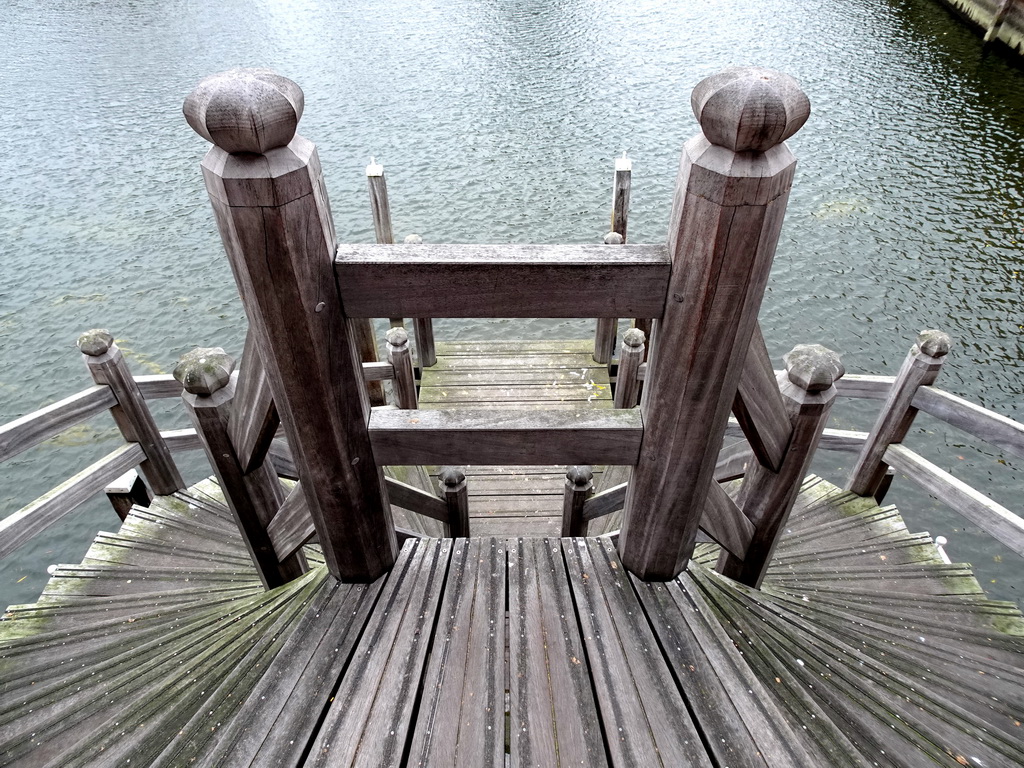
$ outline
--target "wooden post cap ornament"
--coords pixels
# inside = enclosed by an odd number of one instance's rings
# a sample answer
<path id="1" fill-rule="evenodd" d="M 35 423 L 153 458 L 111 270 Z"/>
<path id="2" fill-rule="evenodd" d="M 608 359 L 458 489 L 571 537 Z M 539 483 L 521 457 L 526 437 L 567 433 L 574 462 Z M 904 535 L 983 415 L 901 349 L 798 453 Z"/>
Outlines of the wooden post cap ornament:
<path id="1" fill-rule="evenodd" d="M 81 334 L 77 341 L 77 345 L 80 351 L 84 354 L 91 357 L 97 357 L 107 353 L 114 341 L 112 336 L 106 329 L 92 329 Z"/>
<path id="2" fill-rule="evenodd" d="M 942 357 L 949 353 L 951 345 L 951 339 L 949 335 L 941 331 L 932 329 L 920 331 L 915 343 L 918 349 L 922 353 L 931 357 Z"/>
<path id="3" fill-rule="evenodd" d="M 229 382 L 235 363 L 234 359 L 221 348 L 196 348 L 183 356 L 173 372 L 174 378 L 179 381 L 187 392 L 194 395 L 209 396 L 220 390 Z"/>
<path id="4" fill-rule="evenodd" d="M 454 488 L 458 486 L 466 480 L 465 474 L 460 468 L 454 467 L 443 467 L 438 474 L 438 478 L 445 487 Z"/>
<path id="5" fill-rule="evenodd" d="M 724 147 L 735 152 L 754 151 L 764 152 L 791 137 L 803 126 L 810 114 L 810 101 L 795 79 L 781 72 L 755 67 L 737 67 L 724 70 L 701 81 L 694 89 L 691 96 L 691 106 L 705 136 L 712 144 Z"/>
<path id="6" fill-rule="evenodd" d="M 845 368 L 841 362 L 839 354 L 821 345 L 814 344 L 810 345 L 797 345 L 784 357 L 788 378 L 794 384 L 808 392 L 819 392 L 829 389 L 833 383 L 845 374 Z"/>
<path id="7" fill-rule="evenodd" d="M 612 230 L 603 236 L 603 244 L 616 245 L 620 245 L 624 242 L 621 234 Z"/>
<path id="8" fill-rule="evenodd" d="M 199 135 L 229 153 L 248 153 L 263 154 L 275 148 L 287 146 L 294 136 L 304 108 L 304 94 L 296 83 L 267 69 L 251 68 L 230 70 L 204 78 L 184 101 L 183 112 L 189 124 Z"/>
<path id="9" fill-rule="evenodd" d="M 392 327 L 386 332 L 386 343 L 392 347 L 399 348 L 403 347 L 408 344 L 409 338 L 407 330 L 403 327 Z"/>
<path id="10" fill-rule="evenodd" d="M 623 342 L 627 347 L 635 348 L 643 346 L 646 340 L 646 336 L 642 330 L 634 327 L 626 330 L 623 334 Z"/>
<path id="11" fill-rule="evenodd" d="M 566 477 L 570 484 L 579 487 L 585 487 L 590 484 L 593 479 L 593 472 L 591 467 L 586 465 L 574 465 L 569 467 Z"/>

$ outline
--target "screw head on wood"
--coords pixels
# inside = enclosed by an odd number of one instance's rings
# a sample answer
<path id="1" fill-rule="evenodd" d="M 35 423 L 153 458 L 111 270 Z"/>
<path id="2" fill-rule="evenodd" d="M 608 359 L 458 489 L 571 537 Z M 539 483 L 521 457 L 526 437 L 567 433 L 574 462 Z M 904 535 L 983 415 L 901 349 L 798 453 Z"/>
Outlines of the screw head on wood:
<path id="1" fill-rule="evenodd" d="M 228 383 L 235 365 L 235 360 L 221 348 L 197 348 L 183 355 L 173 372 L 174 378 L 181 383 L 184 389 L 191 394 L 209 396 L 221 389 Z"/>
<path id="2" fill-rule="evenodd" d="M 737 152 L 748 151 L 765 151 L 781 143 L 793 135 L 803 126 L 810 114 L 810 102 L 796 80 L 782 72 L 756 67 L 736 67 L 724 70 L 701 81 L 692 92 L 691 105 L 705 136 L 711 143 Z"/>
<path id="3" fill-rule="evenodd" d="M 916 340 L 916 345 L 919 350 L 926 355 L 933 357 L 942 357 L 949 353 L 951 345 L 951 339 L 949 335 L 941 331 L 933 329 L 921 330 Z"/>
<path id="4" fill-rule="evenodd" d="M 77 346 L 82 353 L 88 356 L 95 357 L 100 356 L 106 353 L 114 342 L 112 335 L 106 329 L 92 329 L 81 334 L 77 341 Z"/>
<path id="5" fill-rule="evenodd" d="M 183 112 L 189 124 L 199 135 L 229 153 L 249 153 L 264 154 L 272 149 L 288 145 L 294 136 L 304 108 L 304 94 L 296 83 L 267 69 L 249 68 L 231 70 L 210 76 L 202 80 L 184 101 Z"/>
<path id="6" fill-rule="evenodd" d="M 814 344 L 810 345 L 798 345 L 784 356 L 788 377 L 792 383 L 809 392 L 817 392 L 829 389 L 833 383 L 845 374 L 845 368 L 841 362 L 839 354 L 821 345 Z"/>

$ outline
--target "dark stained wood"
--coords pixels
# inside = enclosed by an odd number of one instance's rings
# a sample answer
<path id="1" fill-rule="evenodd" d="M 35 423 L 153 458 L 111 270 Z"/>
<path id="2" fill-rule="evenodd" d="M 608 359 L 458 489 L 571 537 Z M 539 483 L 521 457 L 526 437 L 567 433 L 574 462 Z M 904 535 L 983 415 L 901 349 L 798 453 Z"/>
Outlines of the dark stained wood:
<path id="1" fill-rule="evenodd" d="M 631 408 L 637 405 L 640 392 L 640 380 L 638 374 L 640 366 L 643 362 L 646 353 L 645 338 L 642 332 L 634 328 L 626 331 L 621 345 L 614 397 L 614 404 L 616 408 Z"/>
<path id="2" fill-rule="evenodd" d="M 670 264 L 664 246 L 624 246 L 613 249 L 604 246 L 526 245 L 341 245 L 335 267 L 344 307 L 351 317 L 576 317 L 661 316 Z"/>
<path id="3" fill-rule="evenodd" d="M 562 512 L 562 537 L 587 536 L 587 520 L 584 516 L 584 505 L 589 495 L 593 492 L 594 484 L 593 479 L 594 475 L 591 466 L 571 466 L 566 473 Z"/>
<path id="4" fill-rule="evenodd" d="M 781 465 L 783 454 L 790 440 L 792 429 L 759 325 L 755 325 L 732 409 L 757 460 L 770 469 L 777 471 Z"/>
<path id="5" fill-rule="evenodd" d="M 431 318 L 414 318 L 415 339 L 418 362 L 421 367 L 428 367 L 436 364 L 437 356 L 432 322 Z"/>
<path id="6" fill-rule="evenodd" d="M 454 467 L 446 467 L 441 469 L 438 475 L 439 489 L 443 496 L 447 511 L 445 523 L 446 535 L 450 537 L 468 537 L 470 533 L 470 523 L 468 489 L 468 482 L 465 474 L 461 469 Z"/>
<path id="7" fill-rule="evenodd" d="M 399 327 L 390 329 L 387 333 L 386 351 L 388 362 L 393 366 L 395 375 L 392 386 L 395 404 L 399 409 L 412 410 L 417 408 L 417 396 L 415 376 L 412 358 L 412 352 L 407 331 L 403 328 Z"/>
<path id="8" fill-rule="evenodd" d="M 388 380 L 395 378 L 394 369 L 390 363 L 384 362 L 377 362 L 373 363 L 363 363 L 362 366 L 364 381 L 369 382 Z"/>
<path id="9" fill-rule="evenodd" d="M 447 523 L 449 519 L 449 508 L 444 500 L 435 495 L 393 478 L 386 477 L 386 483 L 390 500 L 392 504 L 428 517 L 432 519 Z"/>
<path id="10" fill-rule="evenodd" d="M 585 501 L 582 511 L 582 518 L 587 521 L 599 518 L 613 513 L 623 508 L 625 501 L 627 483 L 621 483 L 591 497 Z"/>
<path id="11" fill-rule="evenodd" d="M 315 527 L 306 505 L 305 496 L 297 484 L 288 493 L 276 513 L 267 526 L 267 532 L 277 558 L 282 561 L 286 560 L 315 535 Z"/>
<path id="12" fill-rule="evenodd" d="M 0 427 L 0 462 L 4 461 L 108 409 L 117 403 L 117 399 L 108 386 L 95 386 L 70 396 Z"/>
<path id="13" fill-rule="evenodd" d="M 246 337 L 236 394 L 232 408 L 228 427 L 232 445 L 245 472 L 250 472 L 262 464 L 280 423 L 267 375 L 257 350 L 254 334 L 250 332 Z"/>
<path id="14" fill-rule="evenodd" d="M 913 397 L 913 406 L 945 422 L 1019 457 L 1024 457 L 1024 425 L 959 397 L 930 386 L 921 386 Z"/>

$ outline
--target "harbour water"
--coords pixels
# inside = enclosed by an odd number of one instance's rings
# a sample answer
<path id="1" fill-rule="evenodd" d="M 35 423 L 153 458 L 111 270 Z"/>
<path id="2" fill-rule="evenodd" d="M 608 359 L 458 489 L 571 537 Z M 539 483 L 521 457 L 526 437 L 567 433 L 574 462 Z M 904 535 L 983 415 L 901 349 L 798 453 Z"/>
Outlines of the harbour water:
<path id="1" fill-rule="evenodd" d="M 4 423 L 89 384 L 73 342 L 80 330 L 105 326 L 115 334 L 137 373 L 169 372 L 180 355 L 198 344 L 240 353 L 246 325 L 203 190 L 198 164 L 206 148 L 179 113 L 183 98 L 202 76 L 236 66 L 270 66 L 305 89 L 306 111 L 299 130 L 319 144 L 340 240 L 367 243 L 373 238 L 363 171 L 372 154 L 386 166 L 397 237 L 417 232 L 428 242 L 598 242 L 608 226 L 613 159 L 625 149 L 634 160 L 630 241 L 663 242 L 680 146 L 698 129 L 689 107 L 689 90 L 702 78 L 734 63 L 770 66 L 796 76 L 812 100 L 812 118 L 790 143 L 801 163 L 761 320 L 775 359 L 797 343 L 819 342 L 842 352 L 849 372 L 895 373 L 918 329 L 940 327 L 956 341 L 939 385 L 1011 417 L 1024 421 L 1024 73 L 998 54 L 984 53 L 979 39 L 931 0 L 710 0 L 700 3 L 593 0 L 400 0 L 386 4 L 360 0 L 109 0 L 103 2 L 7 0 L 0 22 L 0 111 L 5 115 L 0 154 L 0 416 Z M 119 437 L 106 416 L 6 463 L 0 476 L 0 517 L 4 517 L 116 446 Z M 1024 581 L 1022 560 L 898 479 L 891 495 L 913 528 L 947 536 L 952 559 L 970 561 L 993 596 L 1018 600 Z M 0 563 L 0 604 L 29 601 L 39 594 L 50 562 L 78 562 L 96 530 L 117 525 L 105 501 L 96 501 Z M 1024 497 L 1024 461 L 978 446 L 951 428 L 923 418 L 910 446 L 1020 512 Z M 583 337 L 593 322 L 437 322 L 437 338 Z M 839 404 L 837 426 L 866 429 L 870 409 Z M 825 453 L 815 469 L 842 482 L 847 456 Z M 195 456 L 184 461 L 192 479 L 205 471 Z M 163 425 L 185 424 L 162 406 Z"/>

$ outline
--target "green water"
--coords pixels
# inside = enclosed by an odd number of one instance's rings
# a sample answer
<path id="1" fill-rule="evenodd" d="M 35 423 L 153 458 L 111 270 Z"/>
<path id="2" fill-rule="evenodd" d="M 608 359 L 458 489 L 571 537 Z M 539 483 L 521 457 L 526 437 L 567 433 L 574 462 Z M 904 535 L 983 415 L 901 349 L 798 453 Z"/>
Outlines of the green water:
<path id="1" fill-rule="evenodd" d="M 597 242 L 607 227 L 613 158 L 626 148 L 634 161 L 630 235 L 633 242 L 664 241 L 679 148 L 698 129 L 689 108 L 689 90 L 702 78 L 730 64 L 759 64 L 797 76 L 812 100 L 813 117 L 790 143 L 801 164 L 761 321 L 775 359 L 798 342 L 820 342 L 842 352 L 849 372 L 894 373 L 919 328 L 940 327 L 957 341 L 940 382 L 945 388 L 1024 421 L 1021 290 L 1024 283 L 1024 74 L 998 55 L 983 55 L 979 39 L 931 0 L 665 2 L 449 0 L 445 2 L 109 0 L 103 2 L 7 0 L 0 22 L 0 111 L 5 116 L 0 153 L 0 418 L 4 423 L 89 383 L 73 343 L 79 331 L 98 326 L 114 331 L 137 373 L 168 372 L 182 353 L 199 344 L 240 353 L 245 324 L 197 169 L 206 147 L 179 114 L 183 97 L 202 76 L 234 66 L 269 66 L 298 81 L 307 95 L 301 131 L 319 144 L 341 241 L 373 240 L 363 169 L 372 154 L 386 166 L 396 235 L 416 232 L 432 242 Z M 0 516 L 7 515 L 118 444 L 111 420 L 102 416 L 53 445 L 41 446 L 5 464 L 0 487 Z M 972 561 L 992 594 L 1015 599 L 1024 582 L 1021 560 L 900 482 L 892 494 L 913 528 L 948 536 L 953 559 Z M 0 605 L 35 598 L 51 562 L 78 562 L 96 530 L 117 525 L 105 502 L 96 502 L 0 563 Z M 974 445 L 952 429 L 924 419 L 909 444 L 1018 511 L 1024 492 L 1022 461 Z M 593 324 L 543 321 L 486 323 L 438 322 L 438 338 L 587 335 Z M 839 404 L 837 426 L 868 428 L 871 409 Z M 844 480 L 846 456 L 824 454 L 817 469 L 834 480 Z M 161 423 L 183 425 L 169 412 Z M 205 470 L 191 459 L 192 478 Z"/>

